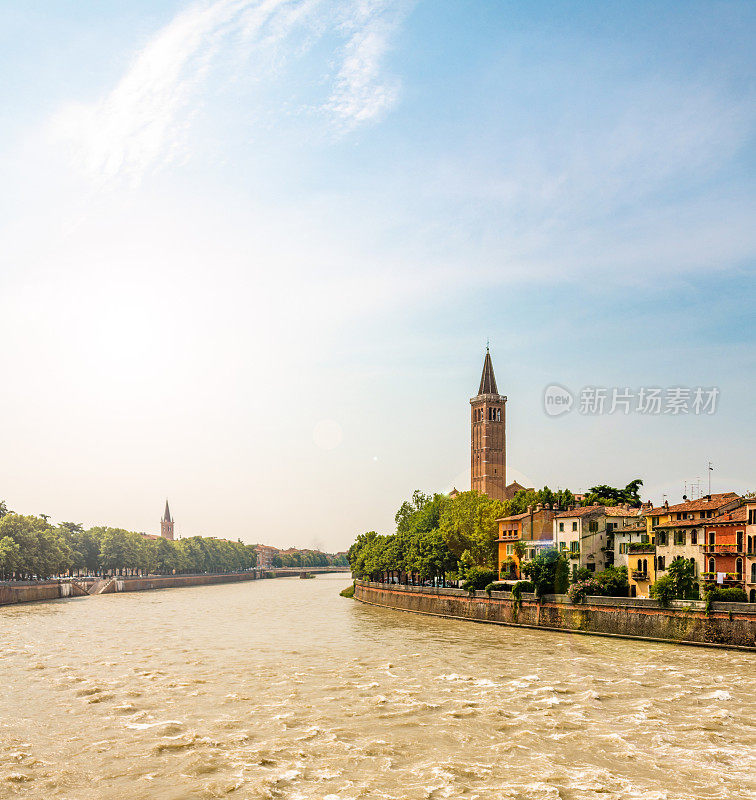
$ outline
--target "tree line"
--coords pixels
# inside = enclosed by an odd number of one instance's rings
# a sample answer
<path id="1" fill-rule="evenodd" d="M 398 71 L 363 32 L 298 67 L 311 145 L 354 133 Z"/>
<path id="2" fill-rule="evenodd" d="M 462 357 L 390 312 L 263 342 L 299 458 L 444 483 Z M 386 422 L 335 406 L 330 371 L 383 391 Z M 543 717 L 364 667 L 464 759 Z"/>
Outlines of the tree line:
<path id="1" fill-rule="evenodd" d="M 396 533 L 384 535 L 371 531 L 359 535 L 346 556 L 355 575 L 376 580 L 402 576 L 421 581 L 456 579 L 460 571 L 475 567 L 496 568 L 496 541 L 498 530 L 496 519 L 517 512 L 511 510 L 522 504 L 522 498 L 511 501 L 498 501 L 473 491 L 461 493 L 454 499 L 439 493 L 429 495 L 415 490 L 411 499 L 402 503 L 395 516 Z"/>
<path id="2" fill-rule="evenodd" d="M 460 493 L 453 499 L 441 493 L 430 495 L 416 490 L 410 499 L 402 503 L 395 516 L 396 532 L 382 535 L 373 530 L 359 535 L 348 551 L 347 558 L 355 575 L 374 580 L 398 580 L 445 583 L 449 580 L 467 579 L 467 584 L 473 588 L 483 580 L 496 580 L 498 568 L 496 546 L 498 530 L 496 519 L 526 512 L 529 507 L 548 506 L 556 510 L 565 510 L 577 504 L 570 490 L 552 491 L 548 486 L 540 490 L 520 490 L 511 501 L 498 501 L 473 491 Z M 555 551 L 536 557 L 534 566 L 524 565 L 523 572 L 530 576 L 537 588 L 544 591 L 549 584 L 566 591 L 567 560 Z M 643 481 L 637 478 L 621 490 L 604 484 L 593 486 L 582 503 L 610 505 L 626 502 L 632 505 L 640 505 L 639 489 Z M 615 586 L 618 577 L 613 574 L 607 577 L 607 585 Z"/>
<path id="3" fill-rule="evenodd" d="M 223 573 L 247 570 L 256 565 L 256 548 L 243 543 L 198 536 L 173 541 L 162 538 L 151 539 L 139 533 L 118 528 L 100 526 L 84 529 L 82 525 L 68 522 L 52 525 L 45 516 L 25 516 L 9 512 L 5 503 L 0 502 L 0 580 L 22 580 L 43 579 L 64 575 L 125 575 L 191 573 Z"/>
<path id="4" fill-rule="evenodd" d="M 271 559 L 273 567 L 288 568 L 342 566 L 348 566 L 347 556 L 343 553 L 335 554 L 325 553 L 321 551 L 305 549 L 303 550 L 295 550 L 291 552 L 283 552 L 275 554 Z"/>

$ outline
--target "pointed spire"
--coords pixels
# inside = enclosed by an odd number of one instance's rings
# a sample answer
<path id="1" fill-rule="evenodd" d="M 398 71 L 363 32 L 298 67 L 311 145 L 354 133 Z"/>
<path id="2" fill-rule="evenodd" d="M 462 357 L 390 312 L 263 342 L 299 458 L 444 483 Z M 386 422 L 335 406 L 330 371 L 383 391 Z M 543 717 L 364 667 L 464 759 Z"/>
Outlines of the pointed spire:
<path id="1" fill-rule="evenodd" d="M 167 522 L 171 522 L 171 518 L 169 509 L 168 500 L 166 499 L 165 511 L 164 514 L 163 521 Z"/>
<path id="2" fill-rule="evenodd" d="M 487 345 L 481 380 L 478 395 L 486 394 L 498 394 L 498 392 L 491 359 L 488 344 Z"/>

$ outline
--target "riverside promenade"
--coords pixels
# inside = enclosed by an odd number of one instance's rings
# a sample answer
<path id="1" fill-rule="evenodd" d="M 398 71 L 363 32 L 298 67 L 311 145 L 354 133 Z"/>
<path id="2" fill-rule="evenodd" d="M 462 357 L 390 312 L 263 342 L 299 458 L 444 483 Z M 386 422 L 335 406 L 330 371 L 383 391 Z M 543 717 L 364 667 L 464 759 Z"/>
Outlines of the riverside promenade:
<path id="1" fill-rule="evenodd" d="M 356 580 L 354 598 L 362 603 L 415 613 L 484 623 L 653 641 L 666 641 L 681 644 L 739 649 L 756 652 L 756 604 L 742 603 L 713 603 L 707 614 L 704 601 L 674 601 L 665 609 L 655 600 L 615 597 L 587 597 L 583 603 L 572 603 L 567 595 L 547 595 L 539 602 L 533 594 L 523 593 L 520 601 L 516 601 L 509 592 L 468 592 L 464 590 L 372 582 Z"/>

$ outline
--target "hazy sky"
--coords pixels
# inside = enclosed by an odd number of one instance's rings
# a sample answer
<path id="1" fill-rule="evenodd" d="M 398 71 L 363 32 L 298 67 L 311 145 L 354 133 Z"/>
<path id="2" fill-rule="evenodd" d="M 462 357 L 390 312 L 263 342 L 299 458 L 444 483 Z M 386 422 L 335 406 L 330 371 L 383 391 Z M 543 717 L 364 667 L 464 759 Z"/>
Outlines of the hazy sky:
<path id="1" fill-rule="evenodd" d="M 644 477 L 647 498 L 676 498 L 713 461 L 713 490 L 756 488 L 756 378 L 755 258 L 756 6 L 753 2 L 669 3 L 328 0 L 130 0 L 5 0 L 0 6 L 0 497 L 19 512 L 155 532 L 167 495 L 181 535 L 206 534 L 276 544 L 345 549 L 358 531 L 390 528 L 397 505 L 415 489 L 469 488 L 469 398 L 476 390 L 488 337 L 500 391 L 508 395 L 509 477 L 539 486 L 580 488 Z M 722 392 L 714 415 L 544 415 L 541 393 L 553 381 L 576 392 L 585 386 L 716 386 Z"/>

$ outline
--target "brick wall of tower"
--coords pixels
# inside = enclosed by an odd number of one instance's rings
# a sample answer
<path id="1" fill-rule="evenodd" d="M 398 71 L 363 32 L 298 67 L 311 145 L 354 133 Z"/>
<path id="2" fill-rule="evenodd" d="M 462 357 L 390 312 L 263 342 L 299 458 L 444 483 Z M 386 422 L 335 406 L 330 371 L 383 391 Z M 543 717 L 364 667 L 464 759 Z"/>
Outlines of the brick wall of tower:
<path id="1" fill-rule="evenodd" d="M 174 538 L 174 525 L 173 521 L 161 520 L 161 536 L 166 539 L 173 540 Z"/>
<path id="2" fill-rule="evenodd" d="M 471 489 L 486 495 L 493 499 L 502 500 L 506 499 L 506 398 L 499 395 L 481 395 L 471 400 Z"/>

